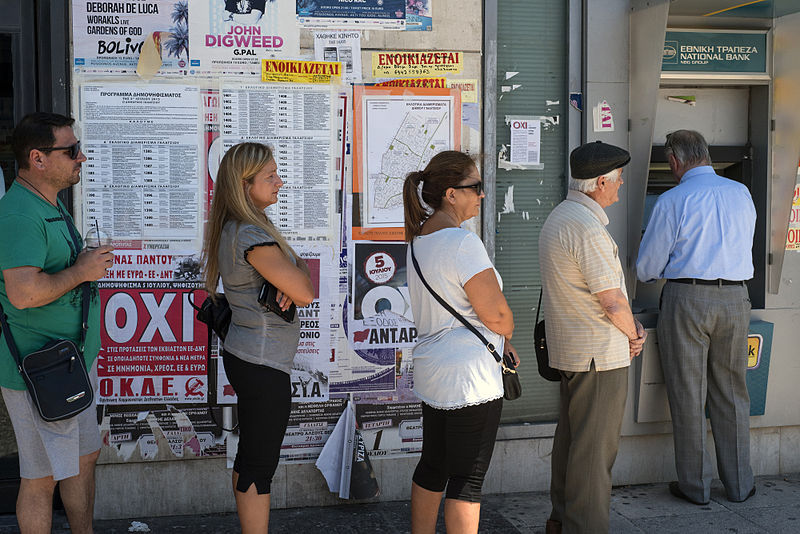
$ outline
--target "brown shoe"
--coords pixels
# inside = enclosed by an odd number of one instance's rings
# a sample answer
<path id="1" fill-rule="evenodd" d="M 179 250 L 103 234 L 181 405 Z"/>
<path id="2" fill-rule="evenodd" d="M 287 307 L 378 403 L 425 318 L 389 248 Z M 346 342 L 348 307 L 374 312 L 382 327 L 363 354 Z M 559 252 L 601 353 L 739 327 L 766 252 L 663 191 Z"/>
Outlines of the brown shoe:
<path id="1" fill-rule="evenodd" d="M 561 522 L 549 519 L 548 519 L 546 523 L 545 534 L 561 534 L 562 530 L 562 526 Z"/>

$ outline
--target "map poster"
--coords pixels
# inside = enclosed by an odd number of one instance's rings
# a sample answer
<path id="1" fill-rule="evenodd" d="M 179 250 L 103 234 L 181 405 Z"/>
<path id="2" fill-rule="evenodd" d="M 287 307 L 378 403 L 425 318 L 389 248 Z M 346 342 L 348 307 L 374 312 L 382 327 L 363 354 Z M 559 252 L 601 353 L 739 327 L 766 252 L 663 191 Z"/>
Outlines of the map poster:
<path id="1" fill-rule="evenodd" d="M 417 339 L 417 331 L 414 325 L 407 284 L 406 243 L 358 242 L 353 247 L 352 255 L 353 263 L 352 304 L 349 329 L 352 347 L 356 349 L 401 348 L 412 348 Z"/>
<path id="2" fill-rule="evenodd" d="M 461 102 L 459 90 L 412 87 L 380 87 L 354 86 L 353 220 L 352 240 L 400 241 L 404 239 L 402 189 L 407 174 L 424 168 L 433 155 L 444 150 L 456 150 L 460 148 Z"/>

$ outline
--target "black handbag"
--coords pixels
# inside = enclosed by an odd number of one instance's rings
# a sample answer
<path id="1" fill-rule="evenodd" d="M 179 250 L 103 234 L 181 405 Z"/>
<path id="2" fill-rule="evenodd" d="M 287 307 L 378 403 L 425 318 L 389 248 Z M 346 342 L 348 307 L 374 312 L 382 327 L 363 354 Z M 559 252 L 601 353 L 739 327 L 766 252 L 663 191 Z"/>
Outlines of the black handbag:
<path id="1" fill-rule="evenodd" d="M 537 359 L 537 363 L 538 371 L 541 377 L 549 381 L 558 382 L 561 378 L 560 371 L 549 366 L 549 355 L 546 341 L 545 320 L 539 321 L 539 316 L 542 300 L 542 291 L 540 288 L 540 293 L 536 315 L 534 333 L 534 346 Z"/>
<path id="2" fill-rule="evenodd" d="M 416 271 L 423 284 L 437 301 L 448 311 L 466 327 L 479 338 L 496 360 L 502 366 L 502 377 L 504 392 L 503 398 L 507 400 L 514 400 L 520 397 L 522 393 L 521 385 L 511 353 L 505 354 L 501 357 L 497 352 L 493 344 L 487 340 L 485 336 L 471 324 L 436 293 L 429 285 L 422 274 L 415 256 L 412 242 L 410 243 L 412 260 Z"/>
<path id="3" fill-rule="evenodd" d="M 88 318 L 91 288 L 89 282 L 85 282 L 81 285 L 82 295 L 82 323 L 79 348 L 72 340 L 66 339 L 52 340 L 36 351 L 21 357 L 8 324 L 2 306 L 0 306 L 0 325 L 7 344 L 34 403 L 43 421 L 52 422 L 71 418 L 93 405 L 94 392 L 82 353 L 88 328 Z M 67 226 L 77 251 L 80 251 L 80 243 L 75 230 L 62 214 L 62 218 Z"/>
<path id="4" fill-rule="evenodd" d="M 209 295 L 199 307 L 194 302 L 194 289 L 191 293 L 192 298 L 188 300 L 190 304 L 195 310 L 197 319 L 208 326 L 209 330 L 209 346 L 210 344 L 212 331 L 224 342 L 230 325 L 232 313 L 226 297 L 222 294 L 213 297 Z"/>

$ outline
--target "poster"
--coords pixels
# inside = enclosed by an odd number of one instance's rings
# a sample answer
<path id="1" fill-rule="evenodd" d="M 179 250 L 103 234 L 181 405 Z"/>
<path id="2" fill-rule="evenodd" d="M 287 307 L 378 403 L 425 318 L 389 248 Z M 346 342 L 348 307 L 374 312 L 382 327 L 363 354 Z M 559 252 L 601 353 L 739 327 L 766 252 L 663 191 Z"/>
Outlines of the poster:
<path id="1" fill-rule="evenodd" d="M 361 31 L 315 31 L 314 36 L 314 59 L 320 61 L 341 62 L 343 69 L 342 79 L 346 83 L 359 83 L 362 79 L 361 44 Z"/>
<path id="2" fill-rule="evenodd" d="M 283 60 L 266 59 L 262 60 L 261 81 L 271 83 L 333 84 L 341 83 L 342 65 L 339 61 L 305 61 Z"/>
<path id="3" fill-rule="evenodd" d="M 458 90 L 421 88 L 396 88 L 355 86 L 355 94 L 353 178 L 353 240 L 402 240 L 404 219 L 402 197 L 402 187 L 408 173 L 424 168 L 432 156 L 443 150 L 458 149 L 460 141 L 460 95 Z"/>
<path id="4" fill-rule="evenodd" d="M 192 51 L 191 66 L 201 71 L 209 70 L 242 73 L 259 73 L 262 58 L 289 58 L 299 56 L 299 29 L 295 21 L 295 0 L 244 1 L 226 0 L 192 0 L 191 16 L 189 20 L 189 45 Z"/>
<path id="5" fill-rule="evenodd" d="M 510 128 L 510 164 L 522 166 L 526 168 L 537 168 L 541 167 L 541 122 L 538 117 L 531 117 L 516 116 L 506 118 Z"/>
<path id="6" fill-rule="evenodd" d="M 137 85 L 121 82 L 85 83 L 80 88 L 80 118 L 83 150 L 89 160 L 84 165 L 82 188 L 82 233 L 96 224 L 109 235 L 117 248 L 165 253 L 199 251 L 202 247 L 202 210 L 204 185 L 199 177 L 199 123 L 200 99 L 198 87 L 162 84 Z"/>
<path id="7" fill-rule="evenodd" d="M 794 190 L 791 210 L 785 250 L 790 251 L 800 251 L 800 183 L 797 183 Z M 797 176 L 800 178 L 800 171 Z"/>
<path id="8" fill-rule="evenodd" d="M 101 314 L 101 347 L 97 359 L 98 383 L 97 404 L 194 403 L 206 402 L 207 385 L 206 356 L 207 332 L 206 325 L 196 320 L 189 300 L 192 290 L 201 288 L 199 282 L 178 283 L 174 282 L 100 282 Z M 202 291 L 195 296 L 200 303 L 205 295 Z"/>
<path id="9" fill-rule="evenodd" d="M 140 411 L 116 411 L 104 414 L 99 426 L 103 446 L 98 462 L 103 463 L 119 463 L 129 461 L 157 461 L 207 457 L 222 457 L 226 456 L 225 434 L 212 418 L 207 407 L 186 407 L 178 408 L 169 404 L 160 409 Z"/>
<path id="10" fill-rule="evenodd" d="M 84 68 L 103 68 L 116 70 L 135 71 L 144 41 L 151 32 L 163 32 L 162 51 L 163 69 L 184 68 L 189 64 L 188 31 L 188 0 L 130 0 L 118 2 L 99 2 L 84 0 L 72 0 L 72 35 L 74 66 Z"/>
<path id="11" fill-rule="evenodd" d="M 467 103 L 478 104 L 478 79 L 447 79 L 447 87 L 461 90 L 461 99 L 462 103 Z"/>
<path id="12" fill-rule="evenodd" d="M 366 446 L 368 456 L 372 458 L 379 457 L 384 458 L 419 453 L 422 449 L 422 411 L 420 402 L 416 401 L 407 403 L 384 403 L 376 404 L 360 402 L 356 404 L 356 420 Z"/>
<path id="13" fill-rule="evenodd" d="M 407 284 L 406 243 L 356 242 L 352 252 L 353 261 L 352 304 L 349 326 L 351 344 L 354 349 L 399 348 L 411 348 L 417 341 L 417 331 L 414 325 Z"/>
<path id="14" fill-rule="evenodd" d="M 267 213 L 283 235 L 291 240 L 312 239 L 336 240 L 338 227 L 335 202 L 337 185 L 335 160 L 340 156 L 341 139 L 337 141 L 338 122 L 336 112 L 339 104 L 338 93 L 329 86 L 243 84 L 230 81 L 223 83 L 221 97 L 223 109 L 222 126 L 223 150 L 243 141 L 255 141 L 270 145 L 273 149 L 279 173 L 285 185 L 280 189 L 278 203 L 268 208 Z"/>
<path id="15" fill-rule="evenodd" d="M 452 51 L 381 51 L 372 53 L 372 77 L 377 78 L 429 77 L 452 75 L 461 73 L 463 69 L 463 53 Z"/>
<path id="16" fill-rule="evenodd" d="M 297 21 L 301 27 L 312 29 L 368 29 L 391 30 L 404 30 L 406 26 L 406 15 L 405 0 L 359 0 L 355 2 L 351 0 L 297 0 L 296 5 Z"/>
<path id="17" fill-rule="evenodd" d="M 432 4 L 433 0 L 406 0 L 406 31 L 432 31 Z"/>

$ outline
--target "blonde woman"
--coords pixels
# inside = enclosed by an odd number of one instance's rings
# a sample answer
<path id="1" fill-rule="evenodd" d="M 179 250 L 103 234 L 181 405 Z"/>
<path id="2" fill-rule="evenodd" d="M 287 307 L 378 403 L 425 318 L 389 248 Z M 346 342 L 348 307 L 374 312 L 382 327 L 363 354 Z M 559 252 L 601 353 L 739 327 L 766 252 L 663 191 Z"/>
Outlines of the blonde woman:
<path id="1" fill-rule="evenodd" d="M 271 481 L 279 460 L 280 447 L 286 430 L 291 405 L 290 372 L 299 338 L 299 322 L 296 316 L 290 324 L 258 303 L 258 295 L 265 279 L 277 288 L 281 308 L 287 310 L 293 303 L 300 307 L 310 304 L 315 295 L 306 264 L 292 249 L 266 215 L 264 209 L 278 201 L 278 192 L 283 185 L 270 147 L 257 143 L 241 143 L 228 150 L 220 163 L 209 218 L 204 250 L 206 288 L 211 295 L 215 294 L 220 276 L 232 313 L 231 325 L 224 343 L 223 360 L 226 373 L 238 397 L 239 443 L 233 470 L 233 489 L 243 534 L 267 533 L 268 529 Z"/>

